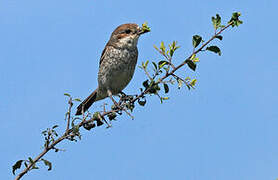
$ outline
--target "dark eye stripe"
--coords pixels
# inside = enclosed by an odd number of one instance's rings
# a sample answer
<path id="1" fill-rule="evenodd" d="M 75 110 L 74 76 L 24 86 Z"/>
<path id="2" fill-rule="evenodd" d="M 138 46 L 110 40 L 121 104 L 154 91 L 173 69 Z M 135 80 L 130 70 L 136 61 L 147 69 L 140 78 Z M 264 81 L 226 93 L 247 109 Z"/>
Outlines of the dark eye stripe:
<path id="1" fill-rule="evenodd" d="M 130 31 L 132 30 L 129 29 L 125 30 L 126 35 L 127 34 L 130 34 L 132 32 Z"/>

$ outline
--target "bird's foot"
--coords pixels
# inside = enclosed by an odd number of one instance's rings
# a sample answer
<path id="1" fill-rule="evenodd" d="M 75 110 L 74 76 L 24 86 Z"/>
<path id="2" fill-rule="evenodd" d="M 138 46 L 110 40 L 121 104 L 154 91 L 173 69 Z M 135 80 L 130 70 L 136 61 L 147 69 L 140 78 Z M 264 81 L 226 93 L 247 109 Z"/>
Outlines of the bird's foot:
<path id="1" fill-rule="evenodd" d="M 127 111 L 127 110 L 124 106 L 120 106 L 122 105 L 121 98 L 118 104 L 117 102 L 116 102 L 112 96 L 112 95 L 111 91 L 108 91 L 108 94 L 110 98 L 113 102 L 116 107 L 119 111 L 123 111 L 133 119 L 135 118 Z M 125 93 L 121 92 L 121 93 L 125 95 Z"/>

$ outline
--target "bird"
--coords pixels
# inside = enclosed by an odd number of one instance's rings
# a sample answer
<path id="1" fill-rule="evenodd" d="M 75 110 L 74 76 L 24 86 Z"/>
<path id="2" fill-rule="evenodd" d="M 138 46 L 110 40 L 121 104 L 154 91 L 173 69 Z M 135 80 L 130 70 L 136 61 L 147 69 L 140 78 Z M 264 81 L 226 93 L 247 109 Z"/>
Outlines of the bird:
<path id="1" fill-rule="evenodd" d="M 112 96 L 121 93 L 123 89 L 127 86 L 133 77 L 135 68 L 137 63 L 138 53 L 137 43 L 140 36 L 149 31 L 146 31 L 137 24 L 133 23 L 126 23 L 128 24 L 123 24 L 117 27 L 112 33 L 109 40 L 106 45 L 102 52 L 99 64 L 98 79 L 98 87 L 83 101 L 80 104 L 77 108 L 76 115 L 80 115 L 88 110 L 93 103 L 97 101 L 101 100 L 109 96 L 114 103 L 116 103 Z"/>

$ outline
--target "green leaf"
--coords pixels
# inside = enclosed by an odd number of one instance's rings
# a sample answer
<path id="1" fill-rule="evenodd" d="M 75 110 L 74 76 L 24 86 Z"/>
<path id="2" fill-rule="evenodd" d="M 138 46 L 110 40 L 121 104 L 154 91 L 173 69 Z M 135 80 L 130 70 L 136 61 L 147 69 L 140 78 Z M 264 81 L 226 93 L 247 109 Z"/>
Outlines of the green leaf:
<path id="1" fill-rule="evenodd" d="M 164 89 L 165 93 L 168 93 L 169 91 L 169 86 L 165 83 L 164 85 Z"/>
<path id="2" fill-rule="evenodd" d="M 195 62 L 199 62 L 199 58 L 195 56 L 197 55 L 194 53 L 190 58 L 190 60 L 194 62 L 195 64 Z"/>
<path id="3" fill-rule="evenodd" d="M 155 70 L 157 70 L 157 64 L 154 62 L 152 62 L 153 66 L 154 64 Z"/>
<path id="4" fill-rule="evenodd" d="M 243 23 L 241 20 L 239 20 L 235 22 L 235 26 L 238 26 Z"/>
<path id="5" fill-rule="evenodd" d="M 162 40 L 160 47 L 161 50 L 164 55 L 165 55 L 165 51 L 166 49 L 163 41 Z"/>
<path id="6" fill-rule="evenodd" d="M 217 35 L 219 36 L 214 37 L 220 40 L 224 39 L 223 38 L 221 35 Z"/>
<path id="7" fill-rule="evenodd" d="M 12 172 L 15 176 L 15 172 L 16 170 L 21 168 L 21 163 L 22 165 L 23 160 L 18 160 L 12 167 Z"/>
<path id="8" fill-rule="evenodd" d="M 162 100 L 169 100 L 169 97 L 161 97 Z"/>
<path id="9" fill-rule="evenodd" d="M 35 165 L 37 164 L 32 164 L 34 165 L 30 168 L 33 169 L 38 169 L 40 168 Z"/>
<path id="10" fill-rule="evenodd" d="M 216 13 L 216 17 L 212 17 L 212 20 L 215 31 L 216 30 L 221 26 L 221 18 L 218 13 L 217 15 Z"/>
<path id="11" fill-rule="evenodd" d="M 195 53 L 190 57 L 190 61 L 191 60 L 195 59 L 196 55 Z"/>
<path id="12" fill-rule="evenodd" d="M 218 54 L 220 57 L 221 55 L 221 51 L 219 47 L 215 46 L 210 46 L 206 48 L 206 50 L 211 51 Z"/>
<path id="13" fill-rule="evenodd" d="M 154 89 L 158 91 L 160 90 L 160 87 L 156 82 L 153 86 Z"/>
<path id="14" fill-rule="evenodd" d="M 145 106 L 146 102 L 146 100 L 139 100 L 138 98 L 138 104 L 142 106 Z"/>
<path id="15" fill-rule="evenodd" d="M 160 97 L 161 105 L 163 102 L 163 100 L 168 100 L 170 98 L 168 97 Z"/>
<path id="16" fill-rule="evenodd" d="M 236 12 L 232 14 L 232 18 L 234 19 L 238 19 L 241 15 L 241 13 L 240 12 Z"/>
<path id="17" fill-rule="evenodd" d="M 54 129 L 58 127 L 58 125 L 55 125 L 51 128 Z"/>
<path id="18" fill-rule="evenodd" d="M 152 94 L 157 94 L 160 89 L 160 88 L 158 84 L 154 82 L 151 82 L 150 85 L 149 93 Z"/>
<path id="19" fill-rule="evenodd" d="M 53 133 L 57 138 L 58 134 L 55 130 L 54 131 L 53 129 Z"/>
<path id="20" fill-rule="evenodd" d="M 148 80 L 147 80 L 143 82 L 143 86 L 147 89 L 149 87 Z"/>
<path id="21" fill-rule="evenodd" d="M 96 127 L 96 124 L 93 122 L 90 122 L 83 124 L 83 127 L 87 130 L 89 131 L 90 130 L 95 127 Z"/>
<path id="22" fill-rule="evenodd" d="M 165 65 L 170 63 L 164 60 L 158 62 L 159 69 L 160 69 Z"/>
<path id="23" fill-rule="evenodd" d="M 71 97 L 72 96 L 68 93 L 64 93 L 65 96 Z"/>
<path id="24" fill-rule="evenodd" d="M 177 41 L 173 41 L 172 44 L 169 45 L 170 49 L 170 56 L 172 57 L 175 51 L 179 48 L 181 47 L 179 46 L 175 46 L 177 45 Z"/>
<path id="25" fill-rule="evenodd" d="M 142 67 L 147 68 L 149 61 L 150 60 L 147 60 L 144 65 L 144 66 Z"/>
<path id="26" fill-rule="evenodd" d="M 180 89 L 182 87 L 183 83 L 184 82 L 180 79 L 177 79 L 178 85 L 178 89 Z"/>
<path id="27" fill-rule="evenodd" d="M 155 45 L 152 46 L 158 51 L 160 51 L 158 47 Z"/>
<path id="28" fill-rule="evenodd" d="M 29 162 L 33 164 L 34 162 L 31 157 L 28 157 L 28 160 L 31 161 Z"/>
<path id="29" fill-rule="evenodd" d="M 196 63 L 195 63 L 191 60 L 186 60 L 185 62 L 187 63 L 188 67 L 194 71 L 195 71 L 197 66 Z"/>
<path id="30" fill-rule="evenodd" d="M 82 101 L 78 98 L 75 98 L 73 101 L 81 102 Z"/>
<path id="31" fill-rule="evenodd" d="M 95 112 L 93 115 L 93 119 L 97 120 L 98 118 L 99 120 L 99 115 L 100 113 L 99 112 Z"/>
<path id="32" fill-rule="evenodd" d="M 195 62 L 199 62 L 200 61 L 198 57 L 194 58 L 192 61 L 195 63 Z"/>
<path id="33" fill-rule="evenodd" d="M 190 84 L 193 88 L 196 84 L 197 83 L 197 79 L 193 79 L 190 83 Z"/>
<path id="34" fill-rule="evenodd" d="M 125 105 L 127 109 L 129 109 L 132 113 L 134 108 L 134 106 L 135 108 L 134 103 L 129 103 Z"/>
<path id="35" fill-rule="evenodd" d="M 78 134 L 79 132 L 79 126 L 78 125 L 74 125 L 72 128 L 73 135 L 74 134 Z"/>
<path id="36" fill-rule="evenodd" d="M 49 172 L 52 168 L 52 163 L 49 161 L 45 159 L 41 159 L 44 163 L 47 167 L 48 165 L 48 170 Z"/>
<path id="37" fill-rule="evenodd" d="M 202 37 L 198 35 L 194 35 L 192 39 L 192 43 L 194 48 L 195 48 L 201 43 L 202 39 Z"/>
<path id="38" fill-rule="evenodd" d="M 144 22 L 142 25 L 142 31 L 145 32 L 150 32 L 151 31 L 150 27 L 149 27 L 147 22 Z"/>
<path id="39" fill-rule="evenodd" d="M 240 18 L 241 14 L 240 12 L 237 12 L 233 13 L 231 18 L 229 22 L 227 23 L 232 23 L 232 27 L 237 26 L 238 26 L 243 23 L 240 19 L 239 21 L 239 16 Z"/>
<path id="40" fill-rule="evenodd" d="M 172 57 L 174 53 L 174 50 L 172 49 L 170 49 L 170 56 Z"/>
<path id="41" fill-rule="evenodd" d="M 97 126 L 100 126 L 104 124 L 101 120 L 100 112 L 95 112 L 93 115 L 93 119 L 97 122 Z M 113 104 L 111 107 L 111 109 L 113 109 L 118 108 Z"/>
<path id="42" fill-rule="evenodd" d="M 111 112 L 113 113 L 110 113 L 107 115 L 109 119 L 110 120 L 114 120 L 117 116 L 115 112 Z"/>

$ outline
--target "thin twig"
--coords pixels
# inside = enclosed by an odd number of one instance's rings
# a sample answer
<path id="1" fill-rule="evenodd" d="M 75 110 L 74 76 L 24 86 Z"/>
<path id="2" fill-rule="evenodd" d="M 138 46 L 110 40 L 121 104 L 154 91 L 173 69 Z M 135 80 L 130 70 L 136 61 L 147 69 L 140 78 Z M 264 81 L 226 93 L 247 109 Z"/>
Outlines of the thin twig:
<path id="1" fill-rule="evenodd" d="M 126 114 L 131 117 L 132 121 L 134 118 L 134 116 L 130 115 L 132 114 L 128 112 L 124 106 L 122 110 L 125 111 Z"/>
<path id="2" fill-rule="evenodd" d="M 98 112 L 98 118 L 102 120 L 106 123 L 107 127 L 108 128 L 113 126 L 109 123 L 108 122 L 105 118 L 106 117 L 101 116 Z"/>
<path id="3" fill-rule="evenodd" d="M 67 114 L 67 124 L 65 132 L 65 134 L 68 134 L 69 127 L 71 118 L 71 110 L 73 105 L 72 100 L 71 96 L 68 102 L 69 106 Z"/>
<path id="4" fill-rule="evenodd" d="M 149 72 L 148 72 L 146 67 L 143 68 L 143 69 L 148 78 L 152 81 L 153 81 L 153 79 L 150 75 Z"/>
<path id="5" fill-rule="evenodd" d="M 188 83 L 183 79 L 176 75 L 172 73 L 171 75 L 177 79 L 177 80 L 181 80 L 182 81 L 186 84 Z"/>
<path id="6" fill-rule="evenodd" d="M 160 49 L 158 52 L 167 59 L 170 65 L 174 70 L 175 68 L 175 67 L 172 63 L 172 57 L 169 57 L 167 54 L 163 53 Z"/>
<path id="7" fill-rule="evenodd" d="M 172 63 L 172 57 L 170 57 L 166 55 L 163 56 L 168 60 L 168 61 L 170 65 L 174 70 L 175 68 L 175 67 Z"/>

